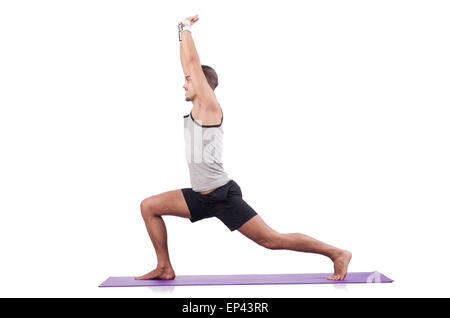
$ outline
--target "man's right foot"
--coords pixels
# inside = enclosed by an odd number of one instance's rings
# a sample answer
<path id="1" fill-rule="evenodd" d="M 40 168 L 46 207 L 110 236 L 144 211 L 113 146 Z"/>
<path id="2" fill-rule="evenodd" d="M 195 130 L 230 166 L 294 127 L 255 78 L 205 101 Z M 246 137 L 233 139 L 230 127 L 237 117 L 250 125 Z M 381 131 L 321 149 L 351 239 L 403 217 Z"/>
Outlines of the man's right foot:
<path id="1" fill-rule="evenodd" d="M 135 280 L 147 280 L 154 279 L 171 280 L 175 278 L 175 273 L 172 268 L 163 268 L 157 267 L 157 268 L 150 272 L 144 275 L 137 277 L 135 277 Z"/>

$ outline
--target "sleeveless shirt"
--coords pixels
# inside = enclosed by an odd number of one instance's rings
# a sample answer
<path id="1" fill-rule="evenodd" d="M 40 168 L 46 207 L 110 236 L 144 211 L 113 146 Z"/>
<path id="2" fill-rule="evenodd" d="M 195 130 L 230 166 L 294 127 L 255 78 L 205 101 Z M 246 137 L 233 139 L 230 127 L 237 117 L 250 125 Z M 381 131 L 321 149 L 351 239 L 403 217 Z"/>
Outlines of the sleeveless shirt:
<path id="1" fill-rule="evenodd" d="M 228 175 L 224 170 L 222 161 L 223 131 L 222 123 L 223 121 L 223 112 L 220 124 L 216 125 L 204 125 L 194 119 L 191 111 L 189 115 L 184 115 L 184 125 L 185 155 L 189 171 L 192 190 L 197 192 L 201 192 L 213 189 L 222 186 L 231 180 Z"/>

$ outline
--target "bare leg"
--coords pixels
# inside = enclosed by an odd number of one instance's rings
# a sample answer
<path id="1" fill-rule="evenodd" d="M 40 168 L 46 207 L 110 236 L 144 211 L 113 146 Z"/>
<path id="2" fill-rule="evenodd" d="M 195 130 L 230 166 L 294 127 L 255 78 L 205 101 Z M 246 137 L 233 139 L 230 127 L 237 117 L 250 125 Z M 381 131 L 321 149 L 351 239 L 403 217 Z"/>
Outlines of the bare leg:
<path id="1" fill-rule="evenodd" d="M 139 280 L 146 279 L 175 279 L 175 273 L 171 264 L 168 250 L 167 237 L 167 232 L 165 224 L 161 215 L 172 215 L 189 218 L 190 214 L 181 191 L 182 190 L 173 190 L 154 196 L 148 198 L 142 201 L 141 206 L 141 213 L 143 218 L 149 235 L 156 253 L 157 259 L 157 267 L 152 271 L 144 275 L 134 278 Z"/>
<path id="2" fill-rule="evenodd" d="M 328 279 L 335 280 L 339 280 L 344 279 L 347 273 L 348 265 L 351 259 L 352 255 L 349 251 L 343 250 L 322 242 L 304 234 L 296 233 L 280 234 L 265 224 L 261 217 L 258 215 L 251 219 L 238 229 L 241 233 L 264 247 L 271 249 L 284 249 L 303 252 L 320 254 L 328 257 L 334 262 L 334 274 L 328 277 Z"/>
<path id="3" fill-rule="evenodd" d="M 278 248 L 303 252 L 320 254 L 328 257 L 334 262 L 334 275 L 328 277 L 328 279 L 335 280 L 339 280 L 344 279 L 347 273 L 347 268 L 352 256 L 349 251 L 343 250 L 317 240 L 304 234 L 296 233 L 291 233 L 287 234 L 280 234 L 280 240 Z"/>
<path id="4" fill-rule="evenodd" d="M 174 279 L 175 273 L 171 265 L 168 251 L 167 238 L 167 233 L 165 224 L 161 216 L 154 215 L 150 215 L 146 217 L 145 216 L 144 220 L 148 233 L 150 237 L 156 253 L 157 259 L 157 268 L 154 270 L 142 276 L 136 277 L 136 279 Z"/>

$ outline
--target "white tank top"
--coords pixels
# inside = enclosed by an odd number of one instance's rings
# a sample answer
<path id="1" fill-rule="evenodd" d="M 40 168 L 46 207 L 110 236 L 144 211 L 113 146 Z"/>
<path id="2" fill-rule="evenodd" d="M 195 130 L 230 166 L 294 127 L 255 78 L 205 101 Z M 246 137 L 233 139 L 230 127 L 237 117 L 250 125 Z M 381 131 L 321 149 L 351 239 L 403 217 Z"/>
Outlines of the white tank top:
<path id="1" fill-rule="evenodd" d="M 221 186 L 227 183 L 230 179 L 224 170 L 222 162 L 223 130 L 222 126 L 223 118 L 223 112 L 221 122 L 219 125 L 202 125 L 193 118 L 192 111 L 188 115 L 184 115 L 184 125 L 185 153 L 190 175 L 191 186 L 194 192 L 201 192 L 213 189 Z"/>

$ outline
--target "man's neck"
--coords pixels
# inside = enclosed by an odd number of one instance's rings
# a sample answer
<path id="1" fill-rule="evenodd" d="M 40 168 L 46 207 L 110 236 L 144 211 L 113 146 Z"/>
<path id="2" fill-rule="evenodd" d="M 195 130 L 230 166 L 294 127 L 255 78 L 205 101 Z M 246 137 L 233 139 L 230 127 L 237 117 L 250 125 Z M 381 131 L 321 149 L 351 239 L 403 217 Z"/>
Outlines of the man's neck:
<path id="1" fill-rule="evenodd" d="M 192 111 L 193 110 L 195 112 L 201 111 L 200 110 L 202 105 L 200 100 L 197 97 L 196 99 L 192 101 L 193 105 Z"/>

